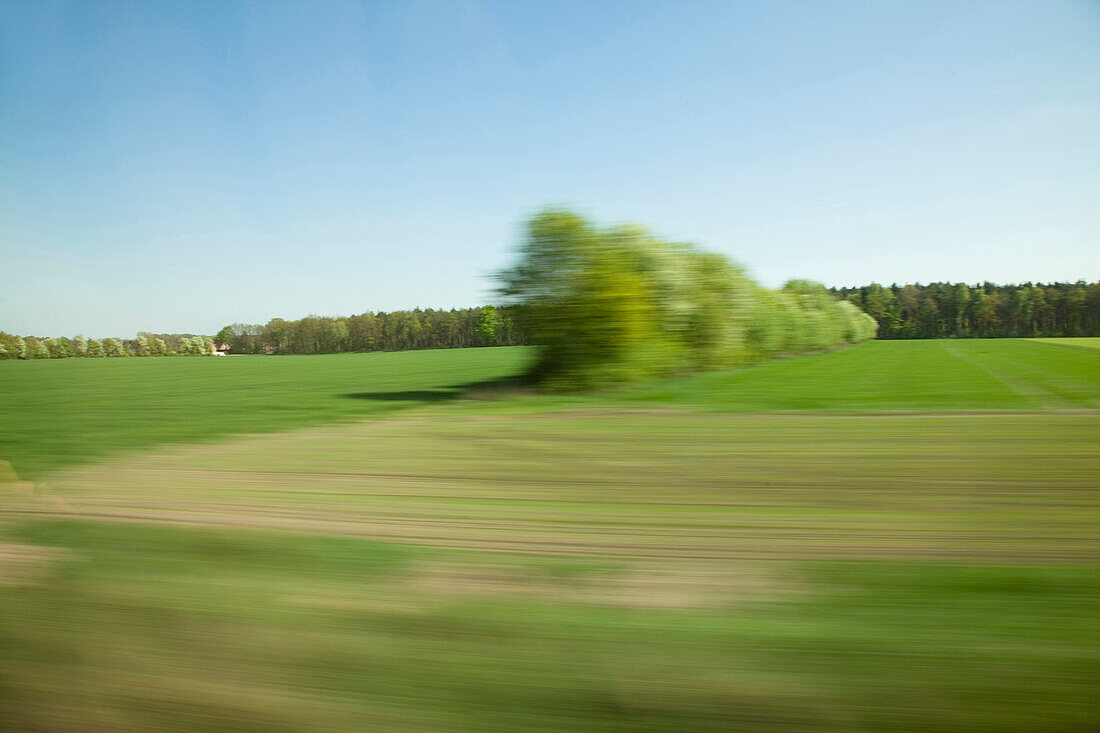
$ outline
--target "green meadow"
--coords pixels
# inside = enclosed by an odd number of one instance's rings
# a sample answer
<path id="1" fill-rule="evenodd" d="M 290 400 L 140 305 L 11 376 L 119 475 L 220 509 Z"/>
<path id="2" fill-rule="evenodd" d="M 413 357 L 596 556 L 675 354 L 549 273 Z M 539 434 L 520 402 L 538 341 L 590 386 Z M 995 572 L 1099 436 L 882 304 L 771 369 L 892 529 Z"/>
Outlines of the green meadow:
<path id="1" fill-rule="evenodd" d="M 0 431 L 0 456 L 13 464 L 21 475 L 37 476 L 52 468 L 83 462 L 109 454 L 157 444 L 209 440 L 232 434 L 262 433 L 370 415 L 451 397 L 481 382 L 489 383 L 522 372 L 530 355 L 523 347 L 280 357 L 72 359 L 0 362 L 0 401 L 6 417 Z"/>
<path id="2" fill-rule="evenodd" d="M 532 358 L 525 348 L 507 348 L 322 356 L 0 362 L 0 456 L 13 466 L 0 490 L 0 728 L 7 730 L 445 731 L 867 731 L 1056 731 L 1096 729 L 1100 715 L 1100 350 L 1039 340 L 874 341 L 849 349 L 664 380 L 627 390 L 580 396 L 532 393 L 517 377 Z"/>
<path id="3" fill-rule="evenodd" d="M 159 444 L 217 440 L 230 435 L 265 433 L 364 417 L 446 401 L 469 406 L 476 411 L 538 411 L 587 406 L 640 404 L 733 413 L 813 413 L 866 414 L 920 412 L 1046 412 L 1100 408 L 1100 375 L 1095 354 L 1085 349 L 1055 349 L 1034 339 L 924 340 L 873 342 L 824 354 L 770 361 L 731 371 L 705 372 L 616 392 L 581 395 L 539 395 L 525 389 L 517 378 L 534 357 L 531 348 L 513 347 L 303 356 L 151 359 L 77 359 L 0 362 L 0 401 L 6 418 L 0 424 L 0 456 L 25 477 L 36 477 L 52 469 Z M 1092 339 L 1055 339 L 1058 344 L 1096 341 Z"/>
<path id="4" fill-rule="evenodd" d="M 1034 338 L 1028 340 L 1044 343 L 1054 344 L 1063 346 L 1083 348 L 1100 349 L 1100 337 L 1079 337 L 1077 338 Z"/>

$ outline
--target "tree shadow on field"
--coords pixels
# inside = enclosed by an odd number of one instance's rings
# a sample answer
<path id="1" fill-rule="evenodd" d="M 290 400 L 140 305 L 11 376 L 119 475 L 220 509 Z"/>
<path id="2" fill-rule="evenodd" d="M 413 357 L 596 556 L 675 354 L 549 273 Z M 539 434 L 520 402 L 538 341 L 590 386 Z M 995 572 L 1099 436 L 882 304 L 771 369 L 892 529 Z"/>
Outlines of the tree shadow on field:
<path id="1" fill-rule="evenodd" d="M 340 396 L 347 398 L 360 399 L 379 401 L 437 402 L 452 399 L 458 395 L 455 391 L 439 389 L 437 390 L 416 390 L 404 391 L 348 393 Z"/>
<path id="2" fill-rule="evenodd" d="M 504 398 L 529 391 L 532 385 L 530 379 L 524 375 L 519 375 L 445 386 L 437 389 L 366 392 L 349 393 L 340 395 L 345 398 L 384 401 L 432 403 L 460 399 L 492 400 Z"/>

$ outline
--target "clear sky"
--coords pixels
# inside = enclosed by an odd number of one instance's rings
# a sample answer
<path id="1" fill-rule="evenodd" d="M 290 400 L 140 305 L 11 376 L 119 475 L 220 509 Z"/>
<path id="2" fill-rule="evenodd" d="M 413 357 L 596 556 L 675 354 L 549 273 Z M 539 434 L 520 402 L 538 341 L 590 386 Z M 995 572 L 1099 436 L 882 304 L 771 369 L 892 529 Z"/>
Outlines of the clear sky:
<path id="1" fill-rule="evenodd" d="M 568 204 L 604 223 L 639 221 L 665 236 L 727 253 L 768 286 L 801 276 L 840 286 L 870 282 L 1097 280 L 1100 275 L 1100 2 L 609 2 L 184 2 L 67 2 L 0 0 L 0 330 L 28 335 L 132 336 L 137 330 L 213 333 L 227 323 L 420 307 L 464 307 L 492 300 L 492 273 L 508 264 L 525 218 L 547 204 Z"/>

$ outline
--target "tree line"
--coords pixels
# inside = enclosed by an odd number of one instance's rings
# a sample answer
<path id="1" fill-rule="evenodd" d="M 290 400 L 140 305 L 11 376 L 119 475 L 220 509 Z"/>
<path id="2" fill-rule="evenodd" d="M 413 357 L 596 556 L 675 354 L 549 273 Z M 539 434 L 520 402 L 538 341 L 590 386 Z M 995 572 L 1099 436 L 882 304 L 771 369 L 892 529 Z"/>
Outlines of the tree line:
<path id="1" fill-rule="evenodd" d="M 224 347 L 237 354 L 308 354 L 537 344 L 540 350 L 533 376 L 551 388 L 582 389 L 700 369 L 719 368 L 773 356 L 820 351 L 873 338 L 1100 336 L 1100 282 L 1001 285 L 946 283 L 829 288 L 808 280 L 792 280 L 777 291 L 761 287 L 724 256 L 681 243 L 661 241 L 639 227 L 624 226 L 602 229 L 568 210 L 547 210 L 530 220 L 516 266 L 499 274 L 501 305 L 449 310 L 420 309 L 365 313 L 346 317 L 309 316 L 297 320 L 273 319 L 262 325 L 235 323 L 224 327 L 214 336 L 141 332 L 133 339 L 44 338 L 0 333 L 0 359 L 204 355 Z"/>
<path id="2" fill-rule="evenodd" d="M 1000 285 L 987 282 L 976 285 L 948 282 L 884 286 L 876 283 L 855 288 L 833 288 L 831 292 L 862 309 L 878 322 L 878 338 L 1013 337 L 1059 337 L 1100 336 L 1100 282 L 1079 281 L 1074 283 L 1031 283 Z"/>
<path id="3" fill-rule="evenodd" d="M 232 353 L 263 354 L 310 354 L 373 351 L 385 351 L 515 345 L 525 345 L 527 341 L 517 328 L 508 310 L 489 305 L 473 308 L 444 310 L 426 309 L 403 310 L 391 312 L 368 312 L 346 317 L 325 317 L 313 315 L 297 320 L 272 319 L 265 325 L 236 323 L 223 327 L 214 338 L 218 344 L 228 344 Z"/>
<path id="4" fill-rule="evenodd" d="M 214 338 L 205 335 L 140 333 L 133 339 L 89 339 L 82 335 L 69 338 L 24 337 L 0 332 L 0 359 L 38 359 L 90 357 L 185 356 L 210 354 L 224 346 L 232 353 L 255 354 L 306 354 L 516 345 L 526 345 L 528 341 L 517 328 L 508 309 L 490 306 L 445 310 L 420 309 L 385 312 L 369 312 L 348 317 L 325 317 L 312 315 L 298 320 L 272 319 L 265 325 L 236 323 L 223 327 Z"/>
<path id="5" fill-rule="evenodd" d="M 0 331 L 0 359 L 36 359 L 174 356 L 196 356 L 214 353 L 214 341 L 207 336 L 188 334 L 153 334 L 141 331 L 134 339 L 105 338 L 101 339 L 90 339 L 81 334 L 71 337 L 50 337 L 20 336 Z"/>
<path id="6" fill-rule="evenodd" d="M 577 214 L 564 210 L 547 210 L 531 219 L 516 265 L 500 274 L 502 296 L 522 332 L 541 349 L 532 376 L 546 387 L 565 390 L 593 388 L 701 369 L 721 368 L 772 356 L 824 350 L 873 338 L 877 324 L 851 302 L 840 300 L 820 284 L 803 280 L 790 281 L 780 290 L 768 290 L 753 282 L 739 267 L 720 254 L 707 252 L 688 244 L 662 241 L 640 227 L 624 226 L 601 229 Z"/>

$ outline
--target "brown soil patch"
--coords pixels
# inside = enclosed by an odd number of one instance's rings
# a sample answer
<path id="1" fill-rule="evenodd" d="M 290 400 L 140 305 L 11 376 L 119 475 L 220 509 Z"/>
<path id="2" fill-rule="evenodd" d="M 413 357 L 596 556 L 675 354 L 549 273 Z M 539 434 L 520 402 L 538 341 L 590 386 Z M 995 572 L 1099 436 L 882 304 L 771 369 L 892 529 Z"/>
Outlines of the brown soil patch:
<path id="1" fill-rule="evenodd" d="M 767 594 L 774 595 L 781 583 L 762 572 L 734 572 L 730 570 L 707 570 L 687 571 L 661 567 L 640 568 L 622 572 L 605 572 L 572 576 L 557 576 L 531 569 L 445 564 L 436 564 L 408 577 L 407 584 L 414 588 L 436 594 L 467 596 L 511 596 L 535 598 L 575 604 L 657 609 L 682 609 L 723 607 Z"/>
<path id="2" fill-rule="evenodd" d="M 7 586 L 30 585 L 34 584 L 44 577 L 51 563 L 65 557 L 68 553 L 59 549 L 34 546 L 4 542 L 0 542 L 0 587 Z"/>

